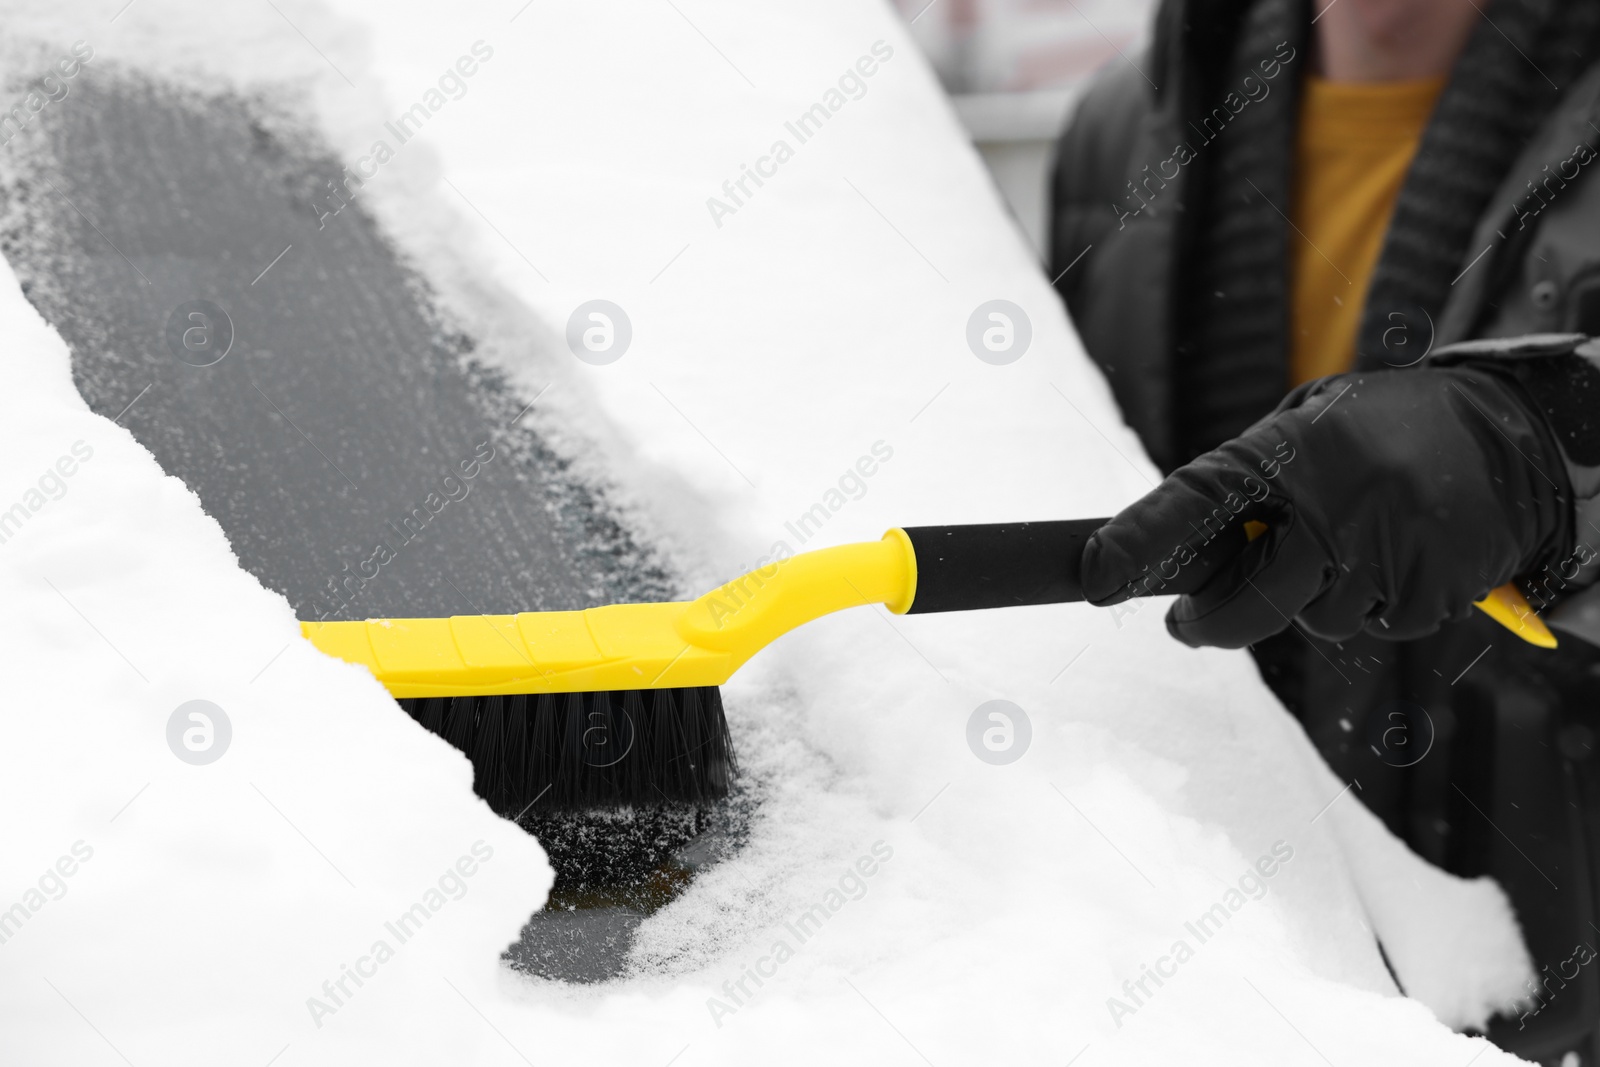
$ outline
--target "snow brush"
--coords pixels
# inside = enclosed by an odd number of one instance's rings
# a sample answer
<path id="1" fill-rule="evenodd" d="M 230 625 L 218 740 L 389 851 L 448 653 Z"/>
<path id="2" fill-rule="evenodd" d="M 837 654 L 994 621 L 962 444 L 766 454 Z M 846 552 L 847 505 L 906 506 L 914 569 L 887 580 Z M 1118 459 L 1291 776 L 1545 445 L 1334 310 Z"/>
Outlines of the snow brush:
<path id="1" fill-rule="evenodd" d="M 500 814 L 516 818 L 536 804 L 549 811 L 673 803 L 706 804 L 727 795 L 737 767 L 718 687 L 758 651 L 800 625 L 845 608 L 881 603 L 897 615 L 1082 601 L 1081 558 L 1085 541 L 1109 519 L 1025 523 L 895 528 L 876 542 L 846 544 L 791 556 L 737 578 L 693 601 L 614 605 L 575 611 L 336 622 L 302 622 L 303 634 L 324 653 L 367 667 L 417 721 L 468 755 L 475 769 L 474 790 Z M 1137 596 L 1191 593 L 1266 527 L 1251 521 L 1210 538 L 1173 578 L 1141 581 Z M 1503 586 L 1478 605 L 1514 632 L 1547 631 L 1512 586 Z"/>

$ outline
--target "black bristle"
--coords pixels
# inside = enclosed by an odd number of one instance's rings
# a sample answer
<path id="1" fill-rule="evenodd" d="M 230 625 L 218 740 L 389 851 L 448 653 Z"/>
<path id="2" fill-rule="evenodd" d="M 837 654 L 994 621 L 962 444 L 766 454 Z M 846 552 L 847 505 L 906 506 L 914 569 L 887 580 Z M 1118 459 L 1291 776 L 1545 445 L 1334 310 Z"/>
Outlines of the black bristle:
<path id="1" fill-rule="evenodd" d="M 738 771 L 719 690 L 715 687 L 526 696 L 402 699 L 401 706 L 421 724 L 465 753 L 474 765 L 474 789 L 498 814 L 515 818 L 527 813 L 677 803 L 708 804 L 726 796 Z"/>
<path id="2" fill-rule="evenodd" d="M 587 706 L 593 699 L 586 694 L 572 693 L 555 700 L 559 710 L 560 747 L 557 754 L 557 762 L 548 799 L 557 807 L 566 807 L 579 796 L 599 792 L 588 764 L 583 758 L 584 734 L 587 728 Z"/>
<path id="3" fill-rule="evenodd" d="M 554 695 L 540 695 L 532 699 L 535 706 L 527 754 L 525 777 L 523 784 L 524 804 L 532 804 L 541 798 L 547 799 L 559 771 L 559 757 L 563 732 L 561 723 L 560 704 L 565 700 Z"/>
<path id="4" fill-rule="evenodd" d="M 648 760 L 643 761 L 633 758 L 633 751 L 649 743 L 644 728 L 645 708 L 637 689 L 615 694 L 614 706 L 617 716 L 617 731 L 612 741 L 611 757 L 615 760 L 612 766 L 615 776 L 615 788 L 625 795 L 640 795 L 652 789 L 647 777 Z"/>
<path id="5" fill-rule="evenodd" d="M 521 810 L 531 798 L 525 792 L 531 735 L 532 700 L 524 694 L 506 699 L 506 714 L 505 761 L 502 780 L 504 792 L 502 798 L 489 800 L 495 810 Z"/>
<path id="6" fill-rule="evenodd" d="M 441 734 L 441 735 L 454 746 L 471 755 L 474 740 L 477 734 L 477 713 L 479 701 L 472 697 L 452 697 Z"/>
<path id="7" fill-rule="evenodd" d="M 655 689 L 646 695 L 651 707 L 645 714 L 643 741 L 650 752 L 650 764 L 645 772 L 656 787 L 664 793 L 683 792 L 683 782 L 677 777 L 677 769 L 664 742 L 678 735 L 678 702 L 673 699 L 671 689 Z"/>
<path id="8" fill-rule="evenodd" d="M 699 766 L 700 780 L 709 794 L 719 798 L 726 797 L 731 790 L 737 767 L 733 755 L 733 743 L 720 691 L 718 687 L 700 687 L 699 693 L 703 706 L 702 719 L 703 733 L 707 740 Z"/>
<path id="9" fill-rule="evenodd" d="M 413 715 L 423 727 L 435 733 L 443 732 L 446 711 L 450 703 L 449 698 L 430 698 L 406 702 L 414 706 L 411 710 Z"/>
<path id="10" fill-rule="evenodd" d="M 504 806 L 507 802 L 505 793 L 506 761 L 505 738 L 507 730 L 505 720 L 505 697 L 496 696 L 483 699 L 476 711 L 477 730 L 470 741 L 469 755 L 474 767 L 474 788 L 476 793 L 490 802 L 492 806 Z"/>

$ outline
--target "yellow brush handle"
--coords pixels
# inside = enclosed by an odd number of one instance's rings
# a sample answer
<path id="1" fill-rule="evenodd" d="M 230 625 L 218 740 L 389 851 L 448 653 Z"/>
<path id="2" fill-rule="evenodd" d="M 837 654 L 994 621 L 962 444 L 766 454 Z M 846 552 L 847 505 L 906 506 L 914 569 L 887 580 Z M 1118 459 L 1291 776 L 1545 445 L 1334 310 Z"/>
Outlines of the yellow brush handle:
<path id="1" fill-rule="evenodd" d="M 919 593 L 919 566 L 911 535 L 898 527 L 876 542 L 842 545 L 787 557 L 726 584 L 692 602 L 613 605 L 585 610 L 426 619 L 387 619 L 302 623 L 303 635 L 328 654 L 366 667 L 397 697 L 486 696 L 721 685 L 753 655 L 784 634 L 823 615 L 859 605 L 881 603 L 897 614 L 912 610 Z M 1555 647 L 1556 641 L 1515 588 L 1507 584 L 1475 605 L 1520 637 L 1540 647 Z M 923 610 L 957 610 L 1000 603 L 963 604 L 933 596 L 937 604 Z M 938 586 L 937 551 L 927 561 L 932 567 L 923 585 Z M 1074 574 L 1054 600 L 1076 600 Z M 1253 540 L 1267 527 L 1248 521 L 1245 532 Z M 959 528 L 917 528 L 937 533 Z M 1025 533 L 1027 524 L 1017 524 L 1012 533 Z"/>
<path id="2" fill-rule="evenodd" d="M 1538 616 L 1514 584 L 1507 583 L 1490 591 L 1488 595 L 1474 604 L 1478 609 L 1527 642 L 1541 648 L 1557 648 L 1557 639 Z"/>
<path id="3" fill-rule="evenodd" d="M 366 667 L 398 698 L 507 695 L 708 686 L 722 685 L 750 657 L 789 631 L 823 615 L 859 605 L 881 603 L 898 614 L 909 608 L 916 591 L 916 558 L 906 534 L 896 528 L 879 541 L 836 546 L 787 557 L 726 584 L 692 602 L 611 605 L 584 610 L 476 616 L 301 623 L 304 635 L 326 653 Z"/>

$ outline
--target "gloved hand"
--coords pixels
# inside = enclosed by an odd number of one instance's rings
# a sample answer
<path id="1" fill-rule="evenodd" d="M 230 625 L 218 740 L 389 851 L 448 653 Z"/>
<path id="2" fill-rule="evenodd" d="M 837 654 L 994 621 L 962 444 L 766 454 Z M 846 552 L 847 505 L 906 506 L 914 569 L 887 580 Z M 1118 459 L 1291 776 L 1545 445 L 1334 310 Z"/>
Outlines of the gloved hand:
<path id="1" fill-rule="evenodd" d="M 1280 632 L 1295 619 L 1306 632 L 1339 641 L 1363 631 L 1391 639 L 1413 639 L 1469 614 L 1471 603 L 1514 576 L 1571 550 L 1571 494 L 1554 435 L 1519 383 L 1499 371 L 1476 365 L 1351 373 L 1302 385 L 1243 435 L 1186 465 L 1095 533 L 1084 546 L 1082 584 L 1089 601 L 1104 606 L 1128 599 L 1130 582 L 1158 590 L 1193 561 L 1196 548 L 1222 531 L 1237 543 L 1242 522 L 1264 522 L 1268 530 L 1191 594 L 1176 599 L 1167 617 L 1169 631 L 1184 644 L 1239 648 Z"/>

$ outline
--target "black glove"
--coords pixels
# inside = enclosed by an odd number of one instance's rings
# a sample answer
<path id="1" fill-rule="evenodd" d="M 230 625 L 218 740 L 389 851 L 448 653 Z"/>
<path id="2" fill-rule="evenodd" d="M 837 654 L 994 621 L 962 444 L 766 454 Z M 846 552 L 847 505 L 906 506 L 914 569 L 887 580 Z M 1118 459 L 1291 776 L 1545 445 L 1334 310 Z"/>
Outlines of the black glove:
<path id="1" fill-rule="evenodd" d="M 1506 373 L 1477 364 L 1344 374 L 1302 385 L 1243 435 L 1181 468 L 1091 536 L 1084 550 L 1081 579 L 1087 599 L 1099 605 L 1116 604 L 1136 592 L 1157 592 L 1196 559 L 1207 560 L 1210 539 L 1239 541 L 1239 529 L 1248 519 L 1264 523 L 1268 530 L 1191 594 L 1176 599 L 1167 617 L 1169 631 L 1184 644 L 1238 648 L 1261 640 L 1298 621 L 1303 629 L 1329 640 L 1344 640 L 1362 631 L 1395 640 L 1433 633 L 1443 621 L 1461 619 L 1491 588 L 1570 550 L 1572 520 L 1568 476 L 1550 429 L 1521 386 Z"/>

